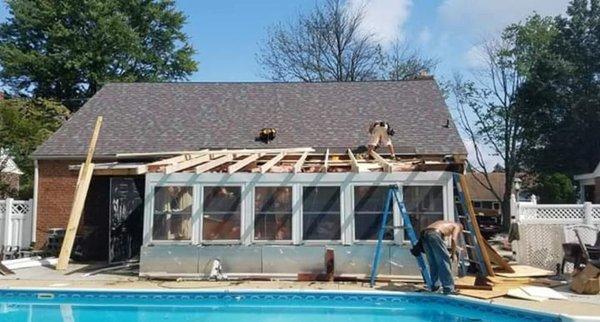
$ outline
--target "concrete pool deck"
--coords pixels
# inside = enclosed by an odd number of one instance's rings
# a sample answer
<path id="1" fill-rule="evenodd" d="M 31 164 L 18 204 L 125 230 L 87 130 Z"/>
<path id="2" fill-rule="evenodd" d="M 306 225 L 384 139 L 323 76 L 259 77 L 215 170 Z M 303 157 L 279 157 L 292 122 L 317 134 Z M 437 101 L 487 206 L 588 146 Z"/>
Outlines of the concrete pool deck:
<path id="1" fill-rule="evenodd" d="M 112 273 L 103 273 L 91 276 L 85 276 L 87 265 L 72 264 L 66 272 L 60 272 L 48 267 L 37 267 L 15 270 L 16 275 L 0 276 L 0 288 L 54 288 L 59 289 L 80 288 L 93 289 L 170 290 L 183 289 L 187 290 L 198 289 L 206 290 L 213 289 L 263 289 L 286 290 L 326 290 L 363 291 L 367 292 L 372 290 L 413 292 L 420 290 L 415 285 L 403 283 L 378 283 L 374 289 L 370 288 L 367 283 L 353 282 L 314 282 L 278 281 L 174 281 L 146 280 L 138 278 L 133 270 L 130 274 L 126 272 Z M 568 300 L 550 300 L 539 302 L 503 297 L 483 301 L 550 313 L 597 317 L 600 322 L 600 295 L 581 295 L 570 292 L 567 285 L 554 288 L 555 290 L 568 297 Z"/>

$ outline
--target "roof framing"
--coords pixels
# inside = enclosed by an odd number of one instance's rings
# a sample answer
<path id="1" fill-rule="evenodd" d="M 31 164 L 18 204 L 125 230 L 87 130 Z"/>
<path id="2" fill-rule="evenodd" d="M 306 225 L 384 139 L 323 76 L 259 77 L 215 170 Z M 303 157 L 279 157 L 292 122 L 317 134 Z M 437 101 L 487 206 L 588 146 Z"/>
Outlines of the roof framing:
<path id="1" fill-rule="evenodd" d="M 347 153 L 331 153 L 329 149 L 322 152 L 317 152 L 311 148 L 294 148 L 290 149 L 263 149 L 211 150 L 187 151 L 180 155 L 173 155 L 168 152 L 161 153 L 162 159 L 151 161 L 147 163 L 139 162 L 117 162 L 96 164 L 94 175 L 139 175 L 149 172 L 169 174 L 180 172 L 204 173 L 209 172 L 225 173 L 248 172 L 257 172 L 261 173 L 276 172 L 280 173 L 285 172 L 293 173 L 310 172 L 389 172 L 416 171 L 428 171 L 433 170 L 462 172 L 464 168 L 464 161 L 460 159 L 450 160 L 441 156 L 436 158 L 411 156 L 399 159 L 385 157 L 374 151 L 369 156 L 365 153 L 356 154 L 348 148 Z M 79 169 L 80 165 L 74 165 L 69 168 L 75 170 Z"/>

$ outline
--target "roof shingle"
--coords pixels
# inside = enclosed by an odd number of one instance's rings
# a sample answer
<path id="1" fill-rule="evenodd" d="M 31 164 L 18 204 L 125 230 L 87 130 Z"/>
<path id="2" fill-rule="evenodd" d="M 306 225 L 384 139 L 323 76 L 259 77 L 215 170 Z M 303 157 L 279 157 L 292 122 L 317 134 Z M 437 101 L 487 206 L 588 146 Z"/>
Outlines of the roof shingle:
<path id="1" fill-rule="evenodd" d="M 118 153 L 128 153 L 191 150 L 206 148 L 280 148 L 284 147 L 355 148 L 367 143 L 369 123 L 376 120 L 386 120 L 396 131 L 393 141 L 396 147 L 422 154 L 466 154 L 466 150 L 455 127 L 436 82 L 432 80 L 311 83 L 121 83 L 107 84 L 49 139 L 36 150 L 33 157 L 84 156 L 96 117 L 102 115 L 104 119 L 96 149 L 96 156 L 111 156 Z M 263 127 L 274 127 L 278 131 L 276 139 L 267 145 L 254 139 Z M 445 128 L 448 119 L 450 126 Z"/>

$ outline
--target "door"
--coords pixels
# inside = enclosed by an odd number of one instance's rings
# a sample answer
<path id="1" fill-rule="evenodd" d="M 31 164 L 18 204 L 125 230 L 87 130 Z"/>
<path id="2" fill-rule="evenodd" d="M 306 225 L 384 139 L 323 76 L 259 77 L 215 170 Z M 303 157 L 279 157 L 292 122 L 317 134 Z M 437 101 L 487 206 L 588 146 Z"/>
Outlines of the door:
<path id="1" fill-rule="evenodd" d="M 120 177 L 112 177 L 110 181 L 110 202 L 109 225 L 109 254 L 108 259 L 109 263 L 122 262 L 139 256 L 140 248 L 142 244 L 143 224 L 143 208 L 144 178 Z"/>

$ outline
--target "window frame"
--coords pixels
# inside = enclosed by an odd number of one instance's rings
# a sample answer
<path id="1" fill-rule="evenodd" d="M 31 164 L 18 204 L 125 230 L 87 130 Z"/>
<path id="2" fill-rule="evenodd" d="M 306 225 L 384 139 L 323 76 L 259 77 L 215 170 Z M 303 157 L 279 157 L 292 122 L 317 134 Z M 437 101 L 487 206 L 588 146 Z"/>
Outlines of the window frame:
<path id="1" fill-rule="evenodd" d="M 244 213 L 245 205 L 244 191 L 247 186 L 240 183 L 204 183 L 197 185 L 201 193 L 198 205 L 199 221 L 198 240 L 197 244 L 202 245 L 239 245 L 243 243 L 245 219 Z M 239 239 L 230 239 L 208 240 L 204 239 L 204 234 L 203 230 L 204 226 L 204 189 L 207 187 L 236 187 L 240 188 L 240 235 Z"/>
<path id="2" fill-rule="evenodd" d="M 251 214 L 250 218 L 251 222 L 250 235 L 251 236 L 250 243 L 260 245 L 290 245 L 295 244 L 296 225 L 295 224 L 295 205 L 297 193 L 296 192 L 293 184 L 285 184 L 281 185 L 265 183 L 250 186 L 246 186 L 247 189 L 251 189 L 251 198 L 252 202 L 251 209 Z M 256 188 L 289 188 L 291 192 L 291 219 L 290 217 L 291 225 L 291 238 L 288 240 L 263 240 L 255 239 L 255 231 L 256 209 L 255 205 L 256 197 Z"/>
<path id="3" fill-rule="evenodd" d="M 299 197 L 298 201 L 299 201 L 300 214 L 299 227 L 299 244 L 314 245 L 323 245 L 321 244 L 334 245 L 343 244 L 344 240 L 344 228 L 343 230 L 345 216 L 344 209 L 344 194 L 343 183 L 303 183 L 299 185 L 300 189 Z M 304 239 L 304 187 L 335 187 L 339 189 L 340 205 L 339 221 L 340 223 L 340 239 L 330 240 L 308 240 Z"/>
<path id="4" fill-rule="evenodd" d="M 363 187 L 382 186 L 384 187 L 396 184 L 402 189 L 402 185 L 399 183 L 388 183 L 367 182 L 363 183 L 353 183 L 349 185 L 350 189 L 351 203 L 350 201 L 351 225 L 351 234 L 350 239 L 352 244 L 373 244 L 377 243 L 377 239 L 371 240 L 357 239 L 355 226 L 356 224 L 356 215 L 355 204 L 356 200 L 355 191 L 355 187 Z M 400 226 L 402 221 L 400 211 L 396 203 L 392 200 L 392 207 L 391 211 L 392 217 L 392 226 Z M 401 235 L 402 229 L 394 229 L 392 240 L 382 240 L 383 243 L 390 244 L 398 244 L 402 243 Z"/>
<path id="5" fill-rule="evenodd" d="M 191 245 L 195 243 L 196 226 L 195 223 L 195 215 L 199 209 L 196 201 L 197 195 L 197 189 L 195 184 L 191 184 L 179 182 L 165 182 L 163 183 L 151 184 L 149 187 L 149 191 L 152 197 L 149 206 L 151 210 L 151 215 L 149 219 L 150 223 L 150 228 L 148 232 L 149 243 L 155 245 L 173 244 L 182 245 Z M 179 187 L 190 187 L 192 191 L 192 195 L 191 224 L 191 234 L 190 239 L 184 240 L 170 240 L 154 239 L 153 229 L 154 231 L 155 207 L 155 203 L 156 199 L 155 188 L 170 187 L 172 186 Z"/>
<path id="6" fill-rule="evenodd" d="M 404 187 L 418 186 L 419 187 L 442 187 L 442 192 L 441 194 L 442 198 L 442 220 L 454 220 L 454 218 L 450 218 L 448 207 L 448 203 L 453 204 L 454 197 L 447 193 L 449 189 L 451 194 L 453 193 L 452 182 L 452 178 L 448 184 L 444 184 L 428 182 L 413 182 L 410 184 L 405 184 L 401 186 L 402 192 L 404 198 Z M 400 235 L 403 244 L 410 244 L 409 240 L 404 238 L 404 230 L 400 230 Z M 418 237 L 420 232 L 415 230 L 417 237 Z M 407 208 L 408 215 L 410 215 L 410 213 Z M 404 225 L 403 219 L 401 225 Z M 449 184 L 450 188 L 448 188 Z"/>

